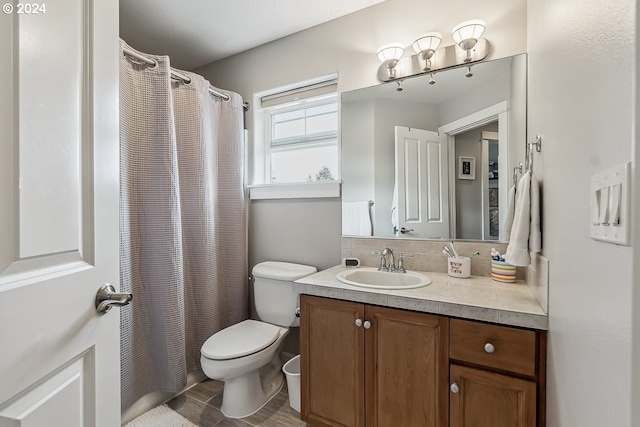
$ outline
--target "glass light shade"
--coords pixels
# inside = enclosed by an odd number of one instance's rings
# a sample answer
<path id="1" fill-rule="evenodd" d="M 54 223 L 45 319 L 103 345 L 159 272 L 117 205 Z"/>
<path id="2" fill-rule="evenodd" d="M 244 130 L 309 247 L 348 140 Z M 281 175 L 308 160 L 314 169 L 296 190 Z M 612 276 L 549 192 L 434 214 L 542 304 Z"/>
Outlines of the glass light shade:
<path id="1" fill-rule="evenodd" d="M 435 32 L 431 32 L 420 35 L 412 44 L 413 49 L 417 55 L 422 56 L 422 59 L 429 59 L 440 45 L 442 37 L 441 33 Z"/>
<path id="2" fill-rule="evenodd" d="M 472 49 L 485 30 L 486 26 L 485 22 L 481 20 L 470 20 L 461 23 L 455 26 L 452 31 L 452 36 L 455 42 L 463 49 Z"/>
<path id="3" fill-rule="evenodd" d="M 377 54 L 379 60 L 389 68 L 393 68 L 397 63 L 400 59 L 404 53 L 404 45 L 397 43 L 392 43 L 383 46 L 378 49 Z"/>

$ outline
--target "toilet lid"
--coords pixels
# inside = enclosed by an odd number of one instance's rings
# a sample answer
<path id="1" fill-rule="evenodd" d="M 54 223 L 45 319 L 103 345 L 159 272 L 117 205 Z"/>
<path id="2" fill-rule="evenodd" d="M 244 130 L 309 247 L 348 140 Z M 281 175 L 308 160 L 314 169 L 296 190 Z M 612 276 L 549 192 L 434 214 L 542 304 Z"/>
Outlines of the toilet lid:
<path id="1" fill-rule="evenodd" d="M 218 332 L 209 338 L 202 347 L 201 352 L 204 357 L 214 360 L 226 360 L 241 357 L 255 353 L 267 347 L 276 341 L 280 332 L 280 328 L 274 325 L 254 320 L 246 320 L 237 324 L 233 325 Z"/>

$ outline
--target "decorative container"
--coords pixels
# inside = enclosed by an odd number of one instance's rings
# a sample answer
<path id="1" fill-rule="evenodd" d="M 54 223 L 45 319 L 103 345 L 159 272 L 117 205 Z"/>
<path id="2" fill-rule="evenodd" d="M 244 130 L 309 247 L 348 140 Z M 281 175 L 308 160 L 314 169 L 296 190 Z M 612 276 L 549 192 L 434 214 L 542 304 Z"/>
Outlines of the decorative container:
<path id="1" fill-rule="evenodd" d="M 491 271 L 491 275 L 493 280 L 497 281 L 502 282 L 512 283 L 516 281 L 516 267 L 503 261 L 498 261 L 492 260 Z"/>
<path id="2" fill-rule="evenodd" d="M 449 257 L 448 260 L 448 275 L 452 277 L 463 278 L 470 278 L 471 263 L 471 259 L 468 257 Z"/>

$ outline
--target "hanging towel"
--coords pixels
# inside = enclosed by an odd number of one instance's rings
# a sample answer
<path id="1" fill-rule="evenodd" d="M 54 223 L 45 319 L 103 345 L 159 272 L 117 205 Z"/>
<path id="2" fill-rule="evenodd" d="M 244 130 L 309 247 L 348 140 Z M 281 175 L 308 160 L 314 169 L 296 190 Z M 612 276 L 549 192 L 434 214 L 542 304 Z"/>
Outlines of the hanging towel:
<path id="1" fill-rule="evenodd" d="M 539 185 L 532 171 L 527 171 L 519 181 L 516 193 L 516 200 L 514 218 L 508 247 L 505 256 L 505 260 L 510 264 L 518 266 L 527 266 L 531 264 L 530 252 L 540 252 L 541 248 Z"/>
<path id="2" fill-rule="evenodd" d="M 510 241 L 510 236 L 514 219 L 515 210 L 516 194 L 516 185 L 514 184 L 508 192 L 507 197 L 507 206 L 502 235 L 503 235 L 506 242 Z"/>
<path id="3" fill-rule="evenodd" d="M 372 227 L 368 201 L 357 201 L 355 202 L 342 202 L 342 234 L 352 236 L 372 236 Z"/>
<path id="4" fill-rule="evenodd" d="M 531 197 L 530 201 L 531 205 L 531 220 L 529 242 L 529 252 L 538 253 L 542 250 L 540 219 L 540 190 L 538 181 L 533 172 L 531 172 Z"/>

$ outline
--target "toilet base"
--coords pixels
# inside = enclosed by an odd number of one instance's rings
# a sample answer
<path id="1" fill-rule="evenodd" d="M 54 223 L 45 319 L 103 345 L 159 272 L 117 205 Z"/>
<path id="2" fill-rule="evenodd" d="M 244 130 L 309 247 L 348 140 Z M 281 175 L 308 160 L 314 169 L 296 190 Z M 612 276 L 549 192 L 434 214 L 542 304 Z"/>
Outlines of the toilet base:
<path id="1" fill-rule="evenodd" d="M 249 416 L 253 414 L 259 410 L 271 400 L 282 388 L 284 383 L 284 376 L 280 369 L 279 358 L 278 356 L 268 364 L 259 370 L 255 370 L 247 374 L 224 380 L 223 397 L 221 410 L 224 415 L 229 418 L 241 418 Z"/>

